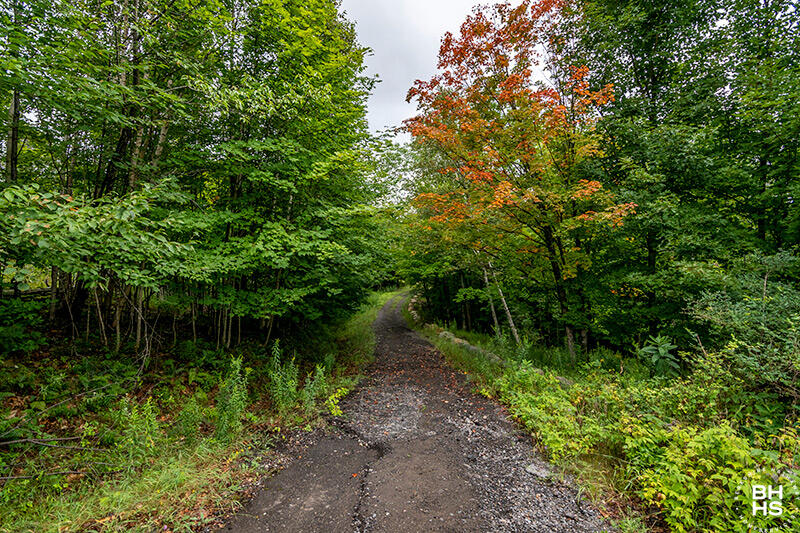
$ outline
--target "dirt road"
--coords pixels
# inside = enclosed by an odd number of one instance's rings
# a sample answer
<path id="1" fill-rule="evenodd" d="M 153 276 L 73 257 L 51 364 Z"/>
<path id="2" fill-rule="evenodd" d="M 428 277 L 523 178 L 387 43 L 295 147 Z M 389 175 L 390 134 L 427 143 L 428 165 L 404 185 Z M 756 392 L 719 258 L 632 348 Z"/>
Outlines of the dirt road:
<path id="1" fill-rule="evenodd" d="M 576 489 L 552 476 L 549 466 L 535 455 L 529 437 L 520 431 L 497 404 L 472 392 L 462 375 L 448 366 L 439 351 L 406 326 L 399 311 L 398 298 L 384 305 L 373 327 L 377 335 L 376 359 L 358 388 L 341 403 L 345 415 L 331 428 L 313 437 L 309 446 L 276 475 L 269 479 L 250 504 L 224 528 L 235 532 L 424 532 L 428 531 L 589 532 L 609 530 L 589 503 L 580 498 Z"/>

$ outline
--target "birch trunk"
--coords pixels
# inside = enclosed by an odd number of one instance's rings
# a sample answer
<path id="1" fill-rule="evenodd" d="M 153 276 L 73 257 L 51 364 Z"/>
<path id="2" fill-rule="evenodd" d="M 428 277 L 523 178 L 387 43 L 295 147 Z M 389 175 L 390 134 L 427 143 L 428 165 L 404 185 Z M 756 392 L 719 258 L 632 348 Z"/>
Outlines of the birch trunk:
<path id="1" fill-rule="evenodd" d="M 18 177 L 17 171 L 18 163 L 18 156 L 20 109 L 19 91 L 15 88 L 12 94 L 11 103 L 9 109 L 9 126 L 6 155 L 6 180 L 10 183 L 16 182 Z"/>
<path id="2" fill-rule="evenodd" d="M 50 325 L 54 322 L 57 304 L 58 292 L 58 282 L 59 276 L 57 267 L 53 266 L 51 269 L 51 279 L 50 294 L 49 311 L 48 316 Z"/>
<path id="3" fill-rule="evenodd" d="M 494 326 L 495 333 L 499 334 L 500 329 L 495 307 L 493 302 L 493 298 L 491 294 L 491 289 L 486 268 L 482 267 L 485 284 L 487 289 L 488 293 L 490 308 Z"/>
<path id="4" fill-rule="evenodd" d="M 567 346 L 570 356 L 572 365 L 574 366 L 576 362 L 575 340 L 574 335 L 573 329 L 569 325 L 565 326 L 566 340 Z"/>
<path id="5" fill-rule="evenodd" d="M 499 296 L 502 304 L 513 336 L 517 345 L 521 344 L 520 343 L 520 338 L 508 306 L 501 287 L 498 281 L 494 269 L 489 261 L 489 267 L 492 273 L 492 276 L 498 291 Z"/>

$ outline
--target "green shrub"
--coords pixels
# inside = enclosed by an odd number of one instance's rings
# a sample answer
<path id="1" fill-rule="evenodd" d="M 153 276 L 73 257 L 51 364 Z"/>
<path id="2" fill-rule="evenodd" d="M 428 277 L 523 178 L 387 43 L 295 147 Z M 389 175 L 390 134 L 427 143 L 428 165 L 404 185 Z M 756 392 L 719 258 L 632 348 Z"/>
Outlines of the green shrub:
<path id="1" fill-rule="evenodd" d="M 11 299 L 0 299 L 0 355 L 16 353 L 31 353 L 45 343 L 45 338 L 38 329 L 43 325 L 42 311 L 45 304 L 39 301 L 26 301 L 16 298 Z"/>
<path id="2" fill-rule="evenodd" d="M 660 427 L 648 420 L 644 423 L 627 419 L 625 452 L 628 460 L 628 474 L 638 488 L 637 493 L 642 499 L 660 508 L 667 523 L 673 531 L 734 532 L 743 531 L 743 519 L 752 527 L 770 528 L 787 524 L 799 514 L 796 500 L 797 488 L 784 473 L 785 468 L 778 459 L 778 455 L 753 448 L 726 423 L 705 429 L 690 426 Z M 754 484 L 784 486 L 784 514 L 781 518 L 752 516 L 752 488 Z"/>
<path id="3" fill-rule="evenodd" d="M 231 358 L 230 368 L 223 382 L 220 386 L 216 399 L 216 424 L 215 437 L 222 442 L 228 442 L 242 430 L 242 417 L 248 404 L 247 393 L 247 368 L 243 373 L 241 357 Z"/>
<path id="4" fill-rule="evenodd" d="M 173 431 L 175 436 L 182 438 L 186 444 L 191 445 L 195 443 L 199 434 L 200 426 L 203 421 L 203 409 L 199 404 L 194 394 L 186 403 L 176 418 Z"/>
<path id="5" fill-rule="evenodd" d="M 694 372 L 682 378 L 641 378 L 641 373 L 619 373 L 626 361 L 613 353 L 590 354 L 582 372 L 575 376 L 575 383 L 567 383 L 551 370 L 536 369 L 530 361 L 512 363 L 501 376 L 490 380 L 484 394 L 498 394 L 514 416 L 528 428 L 553 461 L 565 465 L 594 461 L 598 457 L 612 460 L 618 490 L 634 494 L 643 505 L 655 507 L 673 532 L 732 532 L 752 530 L 792 531 L 791 520 L 798 520 L 797 480 L 792 478 L 800 458 L 800 443 L 790 410 L 771 392 L 751 392 L 742 378 L 728 371 L 730 363 L 724 355 L 711 353 L 697 359 Z M 753 517 L 751 510 L 753 485 L 784 485 L 783 517 Z M 456 348 L 443 345 L 451 357 L 461 357 Z M 653 344 L 670 350 L 662 338 Z"/>
<path id="6" fill-rule="evenodd" d="M 680 373 L 681 367 L 678 359 L 672 351 L 678 347 L 673 344 L 670 338 L 659 335 L 649 337 L 646 345 L 639 350 L 639 355 L 651 369 L 653 375 L 671 377 L 678 375 Z"/>
<path id="7" fill-rule="evenodd" d="M 119 412 L 118 421 L 122 428 L 122 438 L 118 441 L 117 446 L 121 454 L 126 457 L 132 466 L 140 463 L 155 452 L 157 444 L 161 437 L 157 416 L 156 407 L 150 397 L 143 403 L 139 404 L 127 399 L 123 401 Z"/>
<path id="8" fill-rule="evenodd" d="M 297 403 L 298 397 L 298 368 L 293 359 L 284 363 L 281 360 L 281 353 L 279 342 L 275 341 L 272 348 L 271 356 L 268 367 L 268 371 L 270 394 L 276 408 L 279 413 L 284 413 L 290 409 Z"/>
<path id="9" fill-rule="evenodd" d="M 536 434 L 540 443 L 555 460 L 587 452 L 589 444 L 581 434 L 581 430 L 576 421 L 576 409 L 570 400 L 569 393 L 562 389 L 556 375 L 551 372 L 544 372 L 533 367 L 530 362 L 526 361 L 507 371 L 496 384 L 502 400 L 510 405 L 510 410 L 525 426 Z"/>
<path id="10" fill-rule="evenodd" d="M 313 373 L 309 373 L 307 377 L 301 393 L 301 397 L 303 408 L 306 413 L 310 413 L 314 409 L 317 399 L 324 393 L 327 386 L 325 371 L 324 366 L 317 364 Z"/>
<path id="11" fill-rule="evenodd" d="M 339 401 L 345 396 L 349 393 L 349 388 L 338 388 L 338 389 L 326 399 L 325 405 L 332 416 L 342 416 L 343 413 L 339 405 Z"/>
<path id="12" fill-rule="evenodd" d="M 789 254 L 781 253 L 774 256 L 747 256 L 726 291 L 707 292 L 693 302 L 689 312 L 707 327 L 707 336 L 729 362 L 731 371 L 748 379 L 751 391 L 768 387 L 781 395 L 795 399 L 800 398 L 800 291 L 792 284 L 777 280 L 778 275 L 796 262 L 795 258 Z"/>

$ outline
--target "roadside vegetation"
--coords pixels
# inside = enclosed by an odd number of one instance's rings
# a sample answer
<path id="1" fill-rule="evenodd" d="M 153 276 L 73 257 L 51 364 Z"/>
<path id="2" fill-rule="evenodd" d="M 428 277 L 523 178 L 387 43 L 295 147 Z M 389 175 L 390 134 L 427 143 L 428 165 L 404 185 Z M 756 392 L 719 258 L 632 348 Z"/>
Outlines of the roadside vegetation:
<path id="1" fill-rule="evenodd" d="M 13 468 L 14 476 L 5 476 L 1 496 L 2 531 L 84 531 L 157 530 L 187 531 L 216 522 L 224 514 L 236 509 L 243 489 L 265 473 L 262 465 L 268 462 L 271 447 L 289 431 L 316 428 L 324 424 L 324 417 L 337 412 L 339 400 L 354 386 L 373 353 L 375 340 L 371 325 L 380 307 L 395 293 L 374 293 L 359 311 L 327 332 L 320 330 L 314 344 L 283 348 L 277 339 L 268 347 L 252 342 L 233 350 L 215 349 L 207 343 L 187 341 L 160 355 L 158 362 L 140 374 L 134 361 L 121 363 L 95 346 L 78 346 L 85 351 L 80 365 L 68 365 L 68 354 L 59 353 L 59 346 L 38 358 L 36 363 L 11 357 L 0 368 L 4 382 L 18 385 L 4 394 L 4 401 L 18 408 L 2 410 L 0 465 Z M 91 375 L 88 392 L 82 376 Z M 21 433 L 32 437 L 12 439 Z"/>
<path id="2" fill-rule="evenodd" d="M 665 524 L 672 531 L 743 531 L 750 527 L 776 527 L 778 531 L 791 531 L 798 514 L 797 472 L 792 467 L 800 451 L 797 427 L 785 424 L 788 408 L 775 394 L 752 392 L 747 381 L 732 375 L 722 353 L 698 360 L 693 371 L 679 378 L 658 376 L 647 351 L 640 357 L 625 357 L 611 350 L 597 349 L 581 355 L 575 368 L 565 348 L 515 344 L 510 338 L 452 330 L 455 335 L 499 357 L 502 363 L 438 335 L 439 328 L 417 326 L 456 366 L 469 374 L 478 392 L 508 405 L 511 414 L 531 433 L 540 450 L 565 472 L 575 477 L 591 497 L 605 508 L 623 531 L 646 531 Z M 784 485 L 782 520 L 769 520 L 750 517 L 752 485 Z"/>

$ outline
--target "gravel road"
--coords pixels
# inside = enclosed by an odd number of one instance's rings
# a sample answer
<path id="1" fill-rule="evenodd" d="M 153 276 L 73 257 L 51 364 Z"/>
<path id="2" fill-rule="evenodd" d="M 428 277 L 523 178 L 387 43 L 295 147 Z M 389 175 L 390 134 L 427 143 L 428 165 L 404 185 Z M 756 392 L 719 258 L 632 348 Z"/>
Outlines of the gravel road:
<path id="1" fill-rule="evenodd" d="M 611 530 L 591 504 L 580 497 L 575 487 L 553 475 L 550 466 L 536 455 L 529 438 L 510 420 L 501 405 L 474 393 L 462 374 L 449 367 L 440 352 L 405 325 L 397 297 L 382 308 L 374 324 L 377 337 L 376 358 L 358 388 L 340 403 L 345 414 L 324 431 L 315 433 L 304 446 L 290 451 L 293 456 L 284 469 L 266 481 L 252 501 L 223 528 L 235 532 L 415 532 L 438 531 L 467 532 L 595 532 Z"/>

